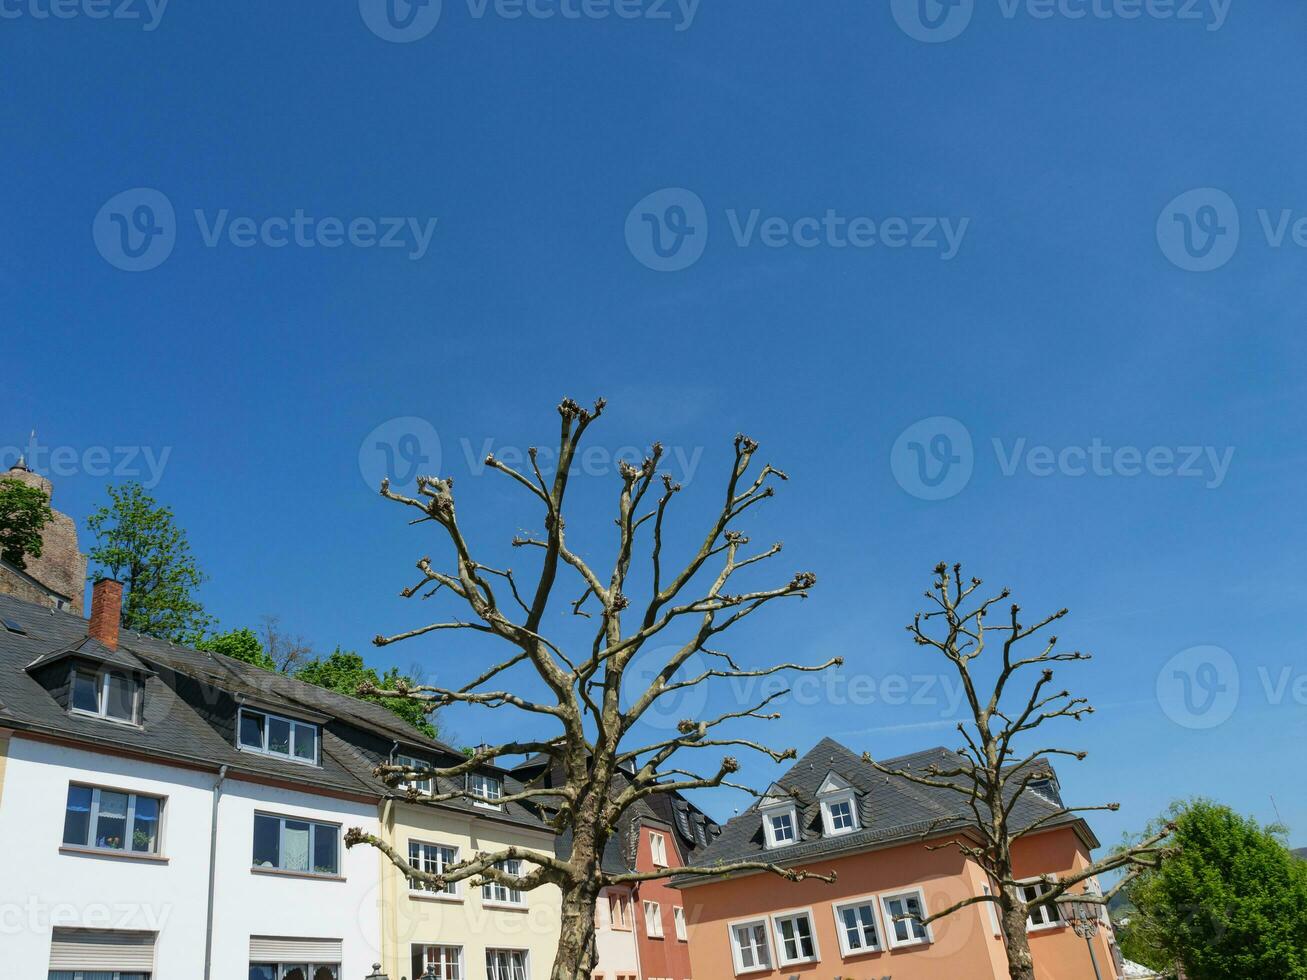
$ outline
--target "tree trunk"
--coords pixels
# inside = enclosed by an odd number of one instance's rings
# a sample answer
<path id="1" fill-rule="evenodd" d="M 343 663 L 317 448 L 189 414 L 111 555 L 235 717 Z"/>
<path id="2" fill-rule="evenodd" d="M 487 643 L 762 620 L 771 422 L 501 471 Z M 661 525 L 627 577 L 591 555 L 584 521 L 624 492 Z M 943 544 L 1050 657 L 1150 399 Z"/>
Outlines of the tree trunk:
<path id="1" fill-rule="evenodd" d="M 557 953 L 549 980 L 592 980 L 597 957 L 595 945 L 595 908 L 599 889 L 591 879 L 566 886 L 563 891 L 562 902 L 561 929 Z"/>
<path id="2" fill-rule="evenodd" d="M 1027 927 L 1027 912 L 1023 904 L 1010 899 L 1001 903 L 1001 911 L 1000 922 L 1009 965 L 1009 980 L 1036 980 L 1029 943 Z"/>

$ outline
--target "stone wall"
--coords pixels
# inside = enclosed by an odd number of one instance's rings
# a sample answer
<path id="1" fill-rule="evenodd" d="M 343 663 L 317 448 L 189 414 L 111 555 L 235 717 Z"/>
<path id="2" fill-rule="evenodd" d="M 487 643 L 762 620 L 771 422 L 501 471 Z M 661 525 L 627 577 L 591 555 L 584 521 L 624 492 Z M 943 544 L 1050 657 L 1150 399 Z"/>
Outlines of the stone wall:
<path id="1" fill-rule="evenodd" d="M 69 598 L 69 611 L 83 616 L 83 601 L 86 578 L 87 558 L 79 551 L 77 527 L 72 518 L 55 510 L 52 519 L 43 532 L 43 552 L 39 558 L 26 558 L 26 575 L 50 591 Z M 31 601 L 53 606 L 56 602 L 48 593 L 35 588 L 31 582 L 24 581 L 21 575 L 8 568 L 0 570 L 0 591 Z M 5 479 L 13 479 L 41 489 L 48 495 L 52 495 L 52 485 L 48 479 L 21 466 L 15 466 L 1 476 Z"/>

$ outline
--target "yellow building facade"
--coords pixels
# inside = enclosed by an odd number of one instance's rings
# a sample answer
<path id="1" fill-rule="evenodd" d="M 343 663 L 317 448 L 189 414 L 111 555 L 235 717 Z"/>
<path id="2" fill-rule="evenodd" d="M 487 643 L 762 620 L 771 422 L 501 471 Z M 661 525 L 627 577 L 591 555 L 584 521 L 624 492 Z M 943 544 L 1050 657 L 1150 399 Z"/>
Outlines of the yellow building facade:
<path id="1" fill-rule="evenodd" d="M 382 917 L 383 970 L 391 980 L 415 980 L 432 964 L 441 980 L 475 977 L 490 980 L 529 980 L 549 976 L 560 932 L 561 898 L 558 888 L 551 885 L 519 893 L 498 885 L 476 886 L 469 881 L 458 882 L 448 893 L 434 892 L 412 883 L 388 858 L 381 854 L 379 909 Z M 512 821 L 494 807 L 477 804 L 465 809 L 418 804 L 392 798 L 381 803 L 382 837 L 421 870 L 439 871 L 442 866 L 512 846 L 553 855 L 554 835 L 549 830 Z"/>

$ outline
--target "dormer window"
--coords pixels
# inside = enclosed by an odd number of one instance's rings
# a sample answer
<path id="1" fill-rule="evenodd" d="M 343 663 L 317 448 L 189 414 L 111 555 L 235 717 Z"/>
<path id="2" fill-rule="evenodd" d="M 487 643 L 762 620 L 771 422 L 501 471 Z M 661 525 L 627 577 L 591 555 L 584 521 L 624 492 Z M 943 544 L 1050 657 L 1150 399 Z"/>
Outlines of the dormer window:
<path id="1" fill-rule="evenodd" d="M 71 706 L 73 712 L 131 724 L 139 723 L 143 687 L 140 681 L 128 674 L 115 671 L 97 671 L 78 669 L 73 672 Z"/>
<path id="2" fill-rule="evenodd" d="M 475 801 L 475 805 L 501 810 L 502 806 L 498 801 L 502 796 L 502 781 L 500 777 L 478 773 L 471 773 L 469 781 L 469 790 L 473 796 L 479 798 Z"/>
<path id="3" fill-rule="evenodd" d="M 434 789 L 431 778 L 416 778 L 402 781 L 399 786 L 407 790 L 411 789 L 422 795 L 431 795 Z M 397 755 L 393 764 L 420 771 L 430 768 L 430 764 L 411 756 Z"/>
<path id="4" fill-rule="evenodd" d="M 818 795 L 821 806 L 824 836 L 833 837 L 852 832 L 858 829 L 856 797 L 853 787 L 846 781 L 834 773 L 830 773 L 820 788 Z"/>
<path id="5" fill-rule="evenodd" d="M 769 794 L 760 805 L 762 812 L 765 839 L 767 848 L 776 848 L 790 845 L 798 842 L 798 820 L 797 807 L 791 797 Z"/>
<path id="6" fill-rule="evenodd" d="M 241 708 L 238 723 L 238 743 L 241 750 L 284 757 L 292 760 L 317 765 L 319 760 L 319 727 L 315 724 L 299 721 L 248 708 Z"/>

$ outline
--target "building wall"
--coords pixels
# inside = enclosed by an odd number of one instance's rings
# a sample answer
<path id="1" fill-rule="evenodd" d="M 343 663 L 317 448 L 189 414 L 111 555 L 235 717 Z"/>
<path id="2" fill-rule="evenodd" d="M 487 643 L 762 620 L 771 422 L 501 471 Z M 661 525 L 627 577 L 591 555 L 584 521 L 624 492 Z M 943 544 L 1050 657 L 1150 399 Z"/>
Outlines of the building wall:
<path id="1" fill-rule="evenodd" d="M 689 980 L 692 976 L 688 942 L 677 940 L 673 909 L 684 905 L 686 894 L 669 886 L 665 880 L 648 880 L 638 884 L 636 891 L 636 909 L 635 922 L 639 944 L 639 956 L 642 979 L 665 978 L 669 980 Z M 660 829 L 642 825 L 639 829 L 636 857 L 636 871 L 646 872 L 658 869 L 653 859 L 652 834 L 659 834 L 663 837 L 669 866 L 676 867 L 684 866 L 685 862 L 679 851 L 676 837 L 670 828 Z M 644 909 L 645 901 L 657 902 L 662 926 L 663 938 L 652 937 L 647 930 Z"/>
<path id="2" fill-rule="evenodd" d="M 220 802 L 215 886 L 213 980 L 248 976 L 250 936 L 269 936 L 342 940 L 341 980 L 352 980 L 371 974 L 371 965 L 380 960 L 382 952 L 376 854 L 371 847 L 340 848 L 340 880 L 260 873 L 252 870 L 254 814 L 258 812 L 339 824 L 342 832 L 356 826 L 376 835 L 379 829 L 376 803 L 348 800 L 230 779 L 224 785 Z M 288 778 L 293 778 L 294 763 L 288 763 Z"/>
<path id="3" fill-rule="evenodd" d="M 208 876 L 210 808 L 213 774 L 128 759 L 31 740 L 18 733 L 10 741 L 3 797 L 0 801 L 0 838 L 6 845 L 0 877 L 0 947 L 3 951 L 5 977 L 44 978 L 48 969 L 52 931 L 55 926 L 156 931 L 157 976 L 202 977 Z M 69 781 L 166 796 L 161 849 L 165 862 L 60 852 Z"/>
<path id="4" fill-rule="evenodd" d="M 623 886 L 615 886 L 602 890 L 596 913 L 596 937 L 597 959 L 595 975 L 600 980 L 616 980 L 620 977 L 639 977 L 640 973 L 633 913 L 635 902 L 633 889 Z M 613 922 L 611 911 L 611 899 L 616 892 L 624 895 L 627 905 L 628 920 L 625 926 Z"/>
<path id="5" fill-rule="evenodd" d="M 528 949 L 532 979 L 547 977 L 557 948 L 561 915 L 561 893 L 552 884 L 524 893 L 525 906 L 519 910 L 484 905 L 480 889 L 469 882 L 459 882 L 457 899 L 447 899 L 410 891 L 407 878 L 382 855 L 374 851 L 372 861 L 380 863 L 381 891 L 385 905 L 383 970 L 394 980 L 411 977 L 411 951 L 413 944 L 462 946 L 465 974 L 470 977 L 484 977 L 486 948 Z M 460 860 L 480 852 L 491 852 L 513 845 L 553 855 L 554 837 L 551 832 L 519 827 L 469 813 L 436 806 L 393 801 L 384 815 L 382 838 L 407 856 L 410 839 L 458 848 Z"/>
<path id="6" fill-rule="evenodd" d="M 952 848 L 928 851 L 921 843 L 916 843 L 803 865 L 804 869 L 820 873 L 838 872 L 835 884 L 813 880 L 791 883 L 759 874 L 683 888 L 690 927 L 690 949 L 693 977 L 714 979 L 735 977 L 728 927 L 730 922 L 808 908 L 812 911 L 820 962 L 748 973 L 750 979 L 799 977 L 826 980 L 833 975 L 891 975 L 897 980 L 939 980 L 942 976 L 980 980 L 1007 977 L 1006 958 L 990 912 L 982 903 L 930 924 L 931 944 L 842 957 L 832 906 L 851 898 L 921 888 L 928 910 L 937 910 L 978 893 L 985 879 L 978 868 Z M 1031 934 L 1031 946 L 1040 980 L 1094 980 L 1093 969 L 1084 943 L 1066 926 Z M 1072 830 L 1057 830 L 1019 842 L 1015 850 L 1023 874 L 1069 871 L 1084 866 L 1088 857 Z M 1097 953 L 1104 980 L 1114 976 L 1105 940 Z M 883 937 L 889 924 L 881 911 L 879 928 Z"/>

